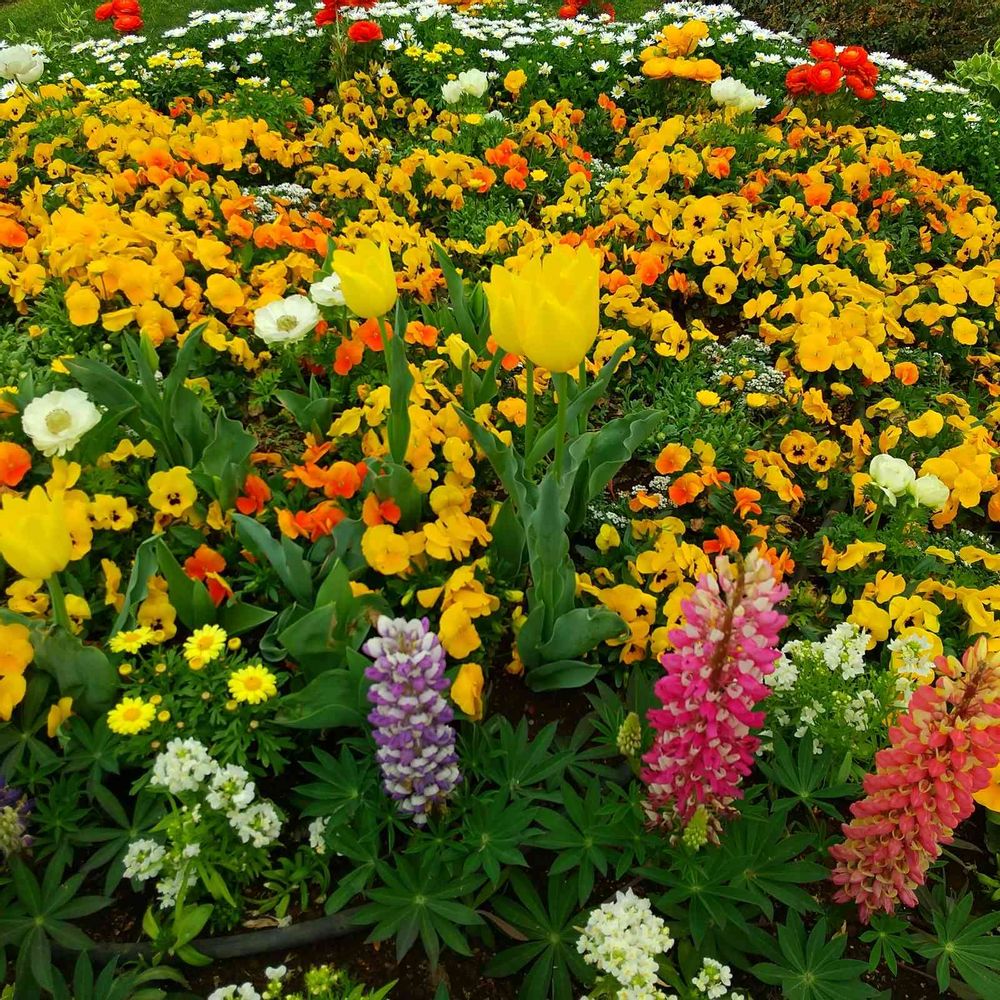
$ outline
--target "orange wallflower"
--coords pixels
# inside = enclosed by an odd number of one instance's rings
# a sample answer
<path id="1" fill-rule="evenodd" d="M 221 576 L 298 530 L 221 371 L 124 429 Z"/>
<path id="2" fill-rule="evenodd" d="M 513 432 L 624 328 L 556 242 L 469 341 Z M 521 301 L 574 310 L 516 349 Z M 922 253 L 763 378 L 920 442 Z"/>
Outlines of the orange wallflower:
<path id="1" fill-rule="evenodd" d="M 761 498 L 762 494 L 753 488 L 743 487 L 734 490 L 734 510 L 740 517 L 744 519 L 750 514 L 759 515 L 762 511 L 761 506 L 757 503 Z"/>
<path id="2" fill-rule="evenodd" d="M 261 478 L 253 474 L 248 474 L 243 489 L 243 494 L 236 499 L 235 503 L 238 510 L 245 515 L 255 515 L 263 511 L 267 502 L 271 499 L 272 493 L 266 482 Z"/>
<path id="3" fill-rule="evenodd" d="M 213 602 L 217 607 L 227 597 L 233 597 L 233 592 L 231 588 L 221 575 L 226 566 L 226 562 L 222 555 L 205 545 L 201 545 L 194 554 L 185 561 L 184 568 L 185 574 L 192 579 L 204 582 Z"/>
<path id="4" fill-rule="evenodd" d="M 401 516 L 401 511 L 397 504 L 391 499 L 380 501 L 375 493 L 370 493 L 365 499 L 362 509 L 362 520 L 368 527 L 386 523 L 397 525 Z"/>
<path id="5" fill-rule="evenodd" d="M 655 470 L 662 475 L 668 475 L 682 470 L 691 459 L 691 451 L 686 447 L 676 443 L 665 445 L 655 463 Z"/>
<path id="6" fill-rule="evenodd" d="M 740 542 L 738 536 L 728 527 L 723 525 L 715 529 L 715 538 L 704 542 L 702 548 L 706 554 L 713 554 L 728 551 L 739 551 Z"/>
<path id="7" fill-rule="evenodd" d="M 682 506 L 693 501 L 704 491 L 704 485 L 700 476 L 694 473 L 688 473 L 678 478 L 669 488 L 668 494 L 675 505 Z"/>

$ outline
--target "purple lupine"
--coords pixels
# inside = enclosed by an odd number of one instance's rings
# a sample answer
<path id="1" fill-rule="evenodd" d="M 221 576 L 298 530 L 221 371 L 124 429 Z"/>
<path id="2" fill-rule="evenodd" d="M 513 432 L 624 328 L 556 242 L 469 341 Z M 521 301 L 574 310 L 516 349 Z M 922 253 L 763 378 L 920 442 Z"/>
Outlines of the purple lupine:
<path id="1" fill-rule="evenodd" d="M 401 812 L 413 816 L 415 824 L 424 824 L 433 806 L 444 803 L 461 779 L 455 747 L 456 734 L 451 724 L 454 713 L 441 693 L 450 686 L 445 674 L 445 651 L 426 618 L 419 620 L 392 619 L 383 615 L 376 622 L 378 636 L 369 640 L 362 649 L 375 661 L 365 674 L 372 682 L 367 697 L 375 706 L 369 715 L 386 792 L 397 801 Z"/>
<path id="2" fill-rule="evenodd" d="M 23 793 L 7 784 L 4 778 L 0 775 L 0 859 L 4 859 L 29 847 L 32 839 L 27 835 L 27 825 L 32 803 Z"/>

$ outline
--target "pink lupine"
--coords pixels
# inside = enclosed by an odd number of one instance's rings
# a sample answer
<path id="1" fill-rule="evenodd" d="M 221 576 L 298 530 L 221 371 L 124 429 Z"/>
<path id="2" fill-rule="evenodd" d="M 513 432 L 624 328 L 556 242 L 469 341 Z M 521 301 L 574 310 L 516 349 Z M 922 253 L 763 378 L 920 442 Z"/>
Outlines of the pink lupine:
<path id="1" fill-rule="evenodd" d="M 876 771 L 863 779 L 866 797 L 850 806 L 854 822 L 842 825 L 846 840 L 830 849 L 837 863 L 831 878 L 840 887 L 834 898 L 839 902 L 856 901 L 861 920 L 867 923 L 874 912 L 893 913 L 898 902 L 911 907 L 918 902 L 914 891 L 924 883 L 929 866 L 940 854 L 942 845 L 952 842 L 952 832 L 974 809 L 973 795 L 989 784 L 1000 753 L 1000 661 L 1000 654 L 989 654 L 983 639 L 964 654 L 962 668 L 914 691 L 905 714 L 889 729 L 890 747 L 876 753 Z M 948 671 L 945 660 L 938 664 Z"/>
<path id="2" fill-rule="evenodd" d="M 715 564 L 716 574 L 701 577 L 690 600 L 682 602 L 685 624 L 668 635 L 673 648 L 660 658 L 666 674 L 656 683 L 655 692 L 664 706 L 647 714 L 656 734 L 653 746 L 643 759 L 647 766 L 642 775 L 648 786 L 646 809 L 651 821 L 682 831 L 697 816 L 699 826 L 707 822 L 706 835 L 716 842 L 723 818 L 732 811 L 732 802 L 741 797 L 740 782 L 750 771 L 760 741 L 751 731 L 762 724 L 765 714 L 753 708 L 770 693 L 762 679 L 773 671 L 778 654 L 777 639 L 786 619 L 774 606 L 789 593 L 786 586 L 777 582 L 772 565 L 757 551 L 752 551 L 741 566 L 720 555 Z"/>

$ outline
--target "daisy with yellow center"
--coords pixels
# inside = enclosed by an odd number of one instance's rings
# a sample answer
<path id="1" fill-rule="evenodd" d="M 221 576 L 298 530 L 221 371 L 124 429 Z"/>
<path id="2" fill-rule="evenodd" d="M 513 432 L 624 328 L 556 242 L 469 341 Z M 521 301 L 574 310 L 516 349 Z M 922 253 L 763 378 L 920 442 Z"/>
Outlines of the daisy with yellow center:
<path id="1" fill-rule="evenodd" d="M 139 698 L 126 697 L 108 713 L 108 725 L 112 732 L 121 735 L 133 735 L 143 731 L 151 725 L 156 713 L 155 707 Z"/>
<path id="2" fill-rule="evenodd" d="M 276 676 L 261 665 L 249 665 L 231 673 L 228 683 L 229 692 L 234 700 L 241 703 L 258 704 L 277 694 Z"/>
<path id="3" fill-rule="evenodd" d="M 183 653 L 191 669 L 199 670 L 219 657 L 226 646 L 227 634 L 219 625 L 206 625 L 194 631 L 184 644 Z"/>
<path id="4" fill-rule="evenodd" d="M 141 626 L 135 629 L 119 632 L 110 639 L 109 646 L 112 652 L 121 653 L 135 654 L 144 646 L 153 642 L 155 637 L 151 629 L 146 626 Z"/>

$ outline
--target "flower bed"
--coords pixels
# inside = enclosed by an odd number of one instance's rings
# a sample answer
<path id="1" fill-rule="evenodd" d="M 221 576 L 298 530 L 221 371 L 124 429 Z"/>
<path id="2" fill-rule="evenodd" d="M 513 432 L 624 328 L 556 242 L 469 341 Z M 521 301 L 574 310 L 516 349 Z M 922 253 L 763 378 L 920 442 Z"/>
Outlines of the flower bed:
<path id="1" fill-rule="evenodd" d="M 634 22 L 551 16 L 519 4 L 463 10 L 429 3 L 310 9 L 287 2 L 263 11 L 198 14 L 166 37 L 77 42 L 46 66 L 32 50 L 7 51 L 0 170 L 0 539 L 5 607 L 0 608 L 0 945 L 20 988 L 55 994 L 102 963 L 113 946 L 146 941 L 153 970 L 106 969 L 125 994 L 181 968 L 196 995 L 356 997 L 401 976 L 400 996 L 649 997 L 871 997 L 894 974 L 990 997 L 1000 983 L 992 859 L 998 756 L 1000 509 L 995 172 L 995 114 L 963 92 L 880 55 L 763 32 L 728 8 L 671 4 Z M 326 915 L 350 914 L 352 941 L 303 957 L 280 944 L 252 980 L 226 965 L 204 968 L 207 937 Z"/>

